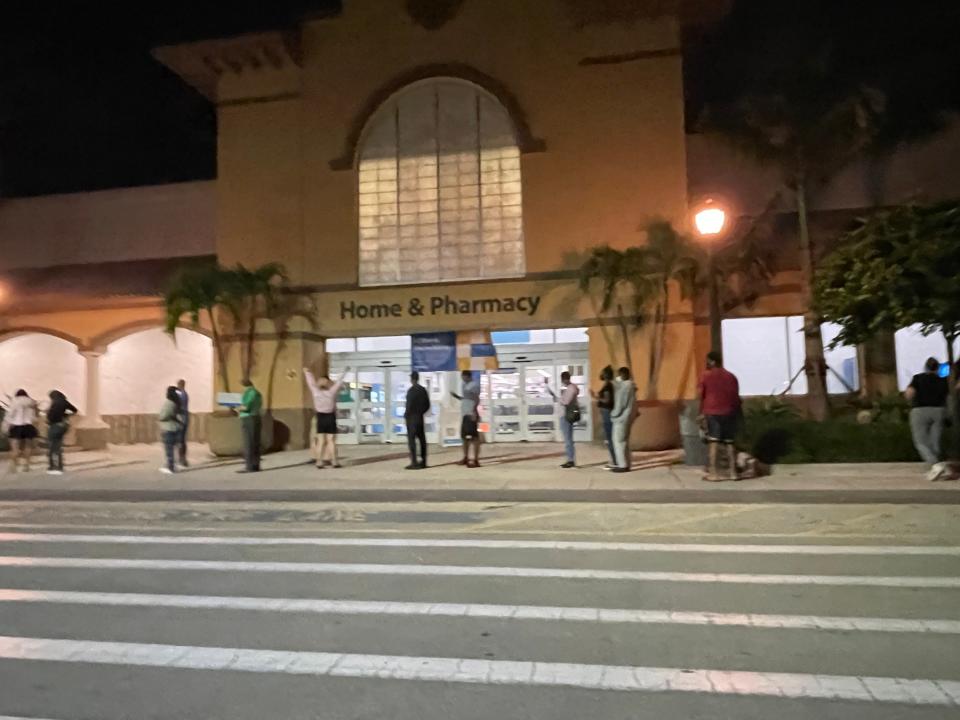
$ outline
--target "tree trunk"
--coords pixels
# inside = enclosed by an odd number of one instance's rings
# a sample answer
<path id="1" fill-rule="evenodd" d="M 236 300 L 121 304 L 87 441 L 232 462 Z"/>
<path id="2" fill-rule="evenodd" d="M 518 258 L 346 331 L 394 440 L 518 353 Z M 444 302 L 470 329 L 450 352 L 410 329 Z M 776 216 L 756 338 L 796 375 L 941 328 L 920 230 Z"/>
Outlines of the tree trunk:
<path id="1" fill-rule="evenodd" d="M 860 345 L 859 349 L 860 371 L 860 393 L 862 397 L 877 397 L 894 395 L 898 393 L 896 369 L 896 354 L 894 332 L 886 330 L 880 330 L 874 336 Z"/>
<path id="2" fill-rule="evenodd" d="M 655 399 L 657 391 L 657 386 L 658 364 L 657 360 L 660 330 L 663 322 L 662 311 L 662 305 L 659 301 L 655 306 L 652 327 L 650 333 L 650 340 L 648 354 L 648 373 L 647 386 L 645 397 L 648 400 Z"/>
<path id="3" fill-rule="evenodd" d="M 221 336 L 218 327 L 213 309 L 208 308 L 207 311 L 210 322 L 213 342 L 217 358 L 220 377 L 224 392 L 230 392 L 226 355 Z"/>
<path id="4" fill-rule="evenodd" d="M 668 283 L 664 283 L 662 289 L 662 302 L 657 304 L 657 309 L 651 347 L 651 366 L 647 396 L 648 400 L 658 399 L 659 387 L 659 376 L 662 368 L 666 330 L 669 312 L 669 290 Z"/>
<path id="5" fill-rule="evenodd" d="M 803 331 L 804 335 L 805 355 L 804 372 L 807 380 L 808 410 L 811 417 L 818 421 L 826 420 L 830 413 L 826 385 L 826 364 L 821 329 L 821 319 L 813 307 L 814 262 L 813 253 L 809 232 L 805 177 L 801 174 L 797 177 L 796 194 L 802 291 L 801 298 L 805 309 Z"/>
<path id="6" fill-rule="evenodd" d="M 632 353 L 631 349 L 628 324 L 623 313 L 622 305 L 617 304 L 617 316 L 618 322 L 621 332 L 624 349 L 626 367 L 629 368 L 632 378 L 636 378 L 632 357 Z"/>
<path id="7" fill-rule="evenodd" d="M 245 344 L 245 358 L 243 372 L 245 378 L 251 379 L 253 364 L 253 357 L 256 327 L 256 315 L 255 308 L 251 302 L 249 322 L 247 332 L 247 336 Z"/>

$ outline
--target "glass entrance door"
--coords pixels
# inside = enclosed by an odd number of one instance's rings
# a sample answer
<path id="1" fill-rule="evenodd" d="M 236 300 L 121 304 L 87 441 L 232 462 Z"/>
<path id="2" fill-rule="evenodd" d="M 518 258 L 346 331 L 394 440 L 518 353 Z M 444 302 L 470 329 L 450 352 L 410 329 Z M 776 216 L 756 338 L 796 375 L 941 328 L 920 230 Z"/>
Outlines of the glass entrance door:
<path id="1" fill-rule="evenodd" d="M 522 370 L 514 369 L 500 369 L 489 373 L 490 392 L 488 417 L 491 423 L 490 433 L 494 442 L 515 441 L 523 439 L 521 390 Z"/>
<path id="2" fill-rule="evenodd" d="M 379 369 L 362 369 L 357 372 L 354 387 L 357 415 L 357 442 L 362 444 L 367 443 L 380 443 L 386 440 L 389 417 L 387 411 L 387 376 L 386 371 Z"/>
<path id="3" fill-rule="evenodd" d="M 405 443 L 407 436 L 405 417 L 406 396 L 411 384 L 409 370 L 391 369 L 388 374 L 388 394 L 387 415 L 390 420 L 383 442 Z M 420 384 L 426 389 L 431 401 L 431 409 L 424 418 L 427 443 L 436 443 L 438 439 L 438 430 L 437 415 L 441 399 L 439 373 L 423 372 L 420 376 Z"/>
<path id="4" fill-rule="evenodd" d="M 525 400 L 524 425 L 524 439 L 531 441 L 554 441 L 557 437 L 557 405 L 547 386 L 555 392 L 558 392 L 556 380 L 557 374 L 553 365 L 527 365 L 523 367 L 524 373 Z"/>

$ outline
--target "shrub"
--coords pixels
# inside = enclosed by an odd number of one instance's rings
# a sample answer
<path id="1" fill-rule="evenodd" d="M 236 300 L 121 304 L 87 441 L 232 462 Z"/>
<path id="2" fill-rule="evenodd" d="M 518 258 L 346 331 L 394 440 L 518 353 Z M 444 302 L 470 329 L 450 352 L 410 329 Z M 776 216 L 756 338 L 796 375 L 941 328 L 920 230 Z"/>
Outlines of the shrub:
<path id="1" fill-rule="evenodd" d="M 879 422 L 861 425 L 849 419 L 839 419 L 817 422 L 798 418 L 754 417 L 747 416 L 740 437 L 741 445 L 764 462 L 799 463 L 834 462 L 881 462 L 918 461 L 907 423 Z"/>

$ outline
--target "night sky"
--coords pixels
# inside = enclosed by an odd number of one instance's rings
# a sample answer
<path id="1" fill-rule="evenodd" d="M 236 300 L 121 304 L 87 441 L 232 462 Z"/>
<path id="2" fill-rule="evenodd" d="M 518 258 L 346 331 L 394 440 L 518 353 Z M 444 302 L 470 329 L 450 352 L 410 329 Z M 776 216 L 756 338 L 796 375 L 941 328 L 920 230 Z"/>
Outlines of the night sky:
<path id="1" fill-rule="evenodd" d="M 152 46 L 292 26 L 301 15 L 339 5 L 332 0 L 289 0 L 214 2 L 138 0 L 131 2 L 47 2 L 38 0 L 0 4 L 0 198 L 211 178 L 215 175 L 215 113 L 208 102 L 150 56 Z"/>
<path id="2" fill-rule="evenodd" d="M 294 26 L 304 14 L 336 10 L 341 0 L 245 0 L 226 3 L 143 0 L 132 2 L 33 1 L 0 3 L 0 198 L 212 178 L 215 174 L 215 113 L 207 101 L 151 57 L 150 49 L 158 45 Z M 827 42 L 842 50 L 841 69 L 879 81 L 895 96 L 904 122 L 913 122 L 918 108 L 960 108 L 960 43 L 955 39 L 960 25 L 960 2 L 953 0 L 894 1 L 882 4 L 857 0 L 738 0 L 738 26 L 689 49 L 685 64 L 689 119 L 696 117 L 698 101 L 714 92 L 730 90 L 758 64 L 756 51 L 780 63 L 789 52 L 804 53 Z M 774 23 L 785 36 L 763 29 Z"/>

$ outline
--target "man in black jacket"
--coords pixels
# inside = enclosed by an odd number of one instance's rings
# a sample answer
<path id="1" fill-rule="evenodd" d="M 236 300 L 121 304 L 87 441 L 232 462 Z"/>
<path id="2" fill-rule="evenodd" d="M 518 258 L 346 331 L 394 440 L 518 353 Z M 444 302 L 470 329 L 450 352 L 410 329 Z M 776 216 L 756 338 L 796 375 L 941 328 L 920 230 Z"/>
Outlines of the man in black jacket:
<path id="1" fill-rule="evenodd" d="M 415 371 L 410 374 L 411 385 L 407 393 L 404 417 L 405 417 L 411 462 L 405 469 L 424 469 L 427 465 L 426 456 L 427 458 L 424 415 L 430 411 L 430 399 L 427 391 L 419 382 L 419 373 Z M 417 462 L 416 443 L 419 439 L 421 460 Z"/>

